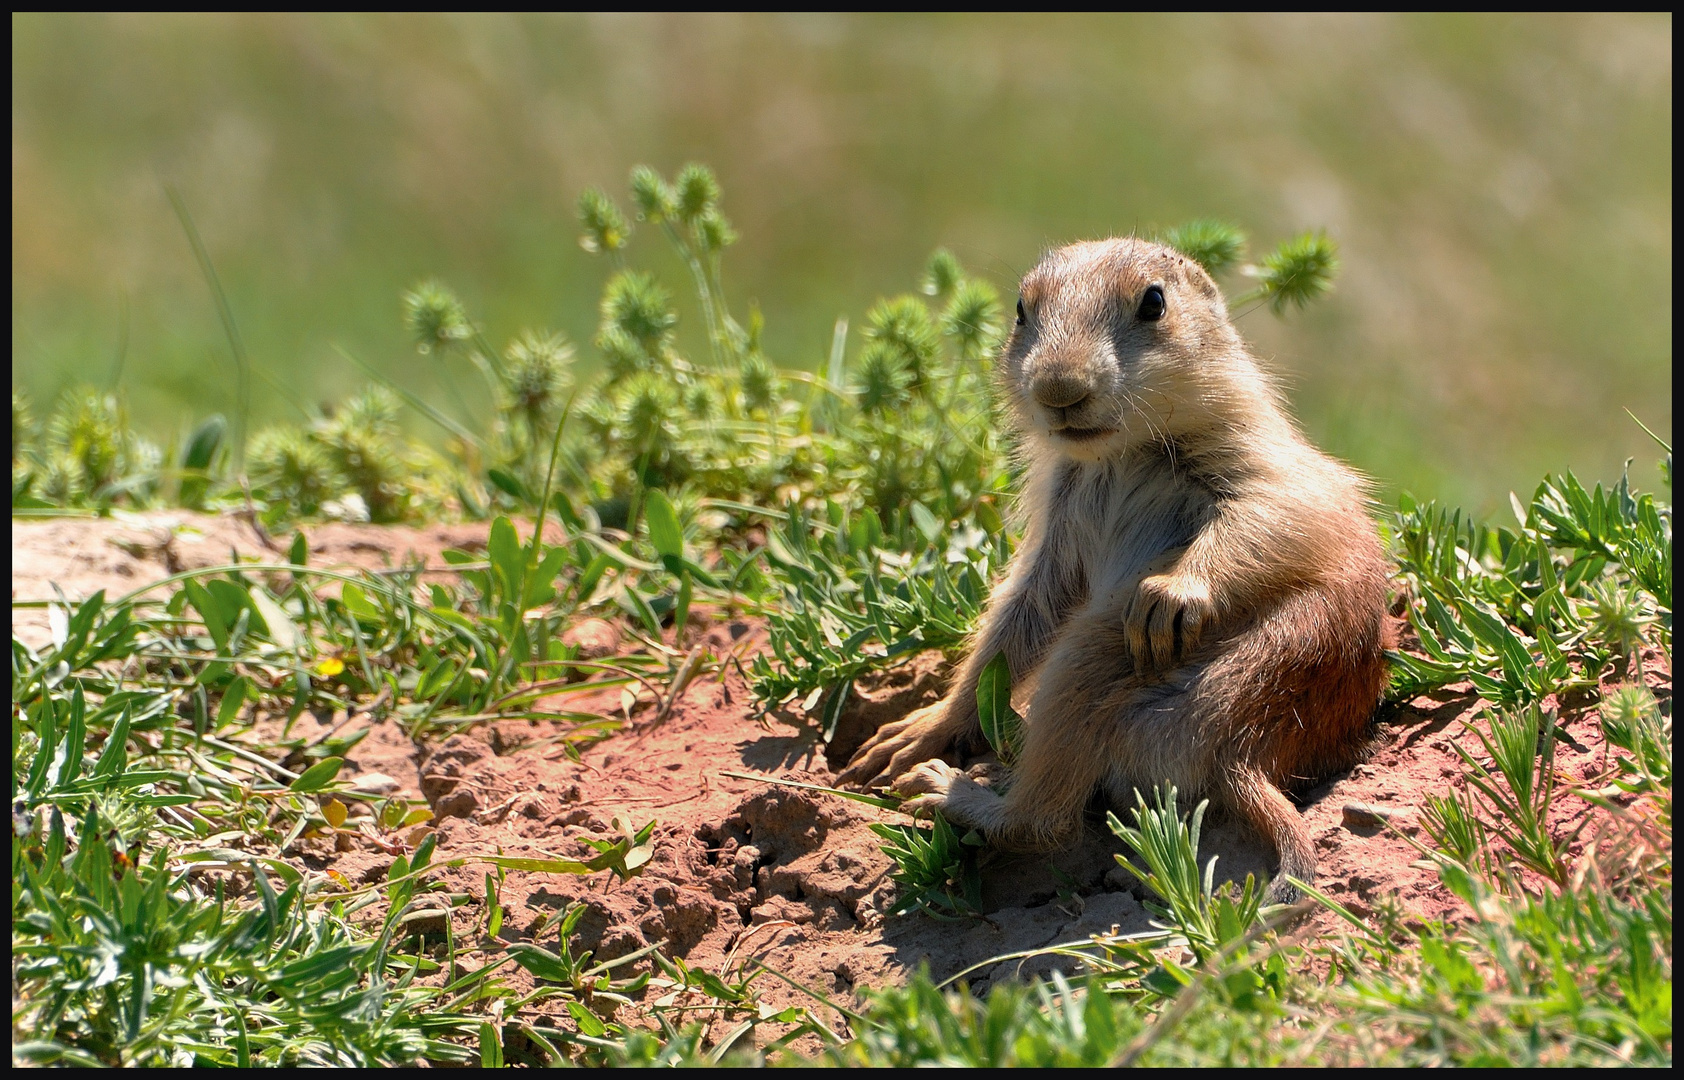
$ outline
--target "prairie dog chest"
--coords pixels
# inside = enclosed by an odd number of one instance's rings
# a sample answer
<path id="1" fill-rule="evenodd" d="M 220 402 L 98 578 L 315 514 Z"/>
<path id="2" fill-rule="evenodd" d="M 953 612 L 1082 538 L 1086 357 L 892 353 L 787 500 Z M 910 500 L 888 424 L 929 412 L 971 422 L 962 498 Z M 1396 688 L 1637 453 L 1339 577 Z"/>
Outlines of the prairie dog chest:
<path id="1" fill-rule="evenodd" d="M 1189 545 L 1213 509 L 1212 495 L 1159 457 L 1072 468 L 1063 478 L 1051 509 L 1054 519 L 1049 524 L 1049 539 L 1057 538 L 1065 556 L 1073 559 L 1088 587 L 1089 600 L 1118 597 L 1133 590 L 1143 576 L 1162 569 L 1162 558 Z"/>

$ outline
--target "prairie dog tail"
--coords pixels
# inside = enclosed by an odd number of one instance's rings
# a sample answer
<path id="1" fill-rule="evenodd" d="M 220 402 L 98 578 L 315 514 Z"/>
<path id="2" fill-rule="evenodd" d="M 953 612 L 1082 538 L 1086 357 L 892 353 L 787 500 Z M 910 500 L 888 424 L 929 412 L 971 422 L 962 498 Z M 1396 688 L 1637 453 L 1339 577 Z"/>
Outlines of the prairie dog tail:
<path id="1" fill-rule="evenodd" d="M 1268 889 L 1266 900 L 1270 903 L 1289 903 L 1300 899 L 1300 893 L 1286 880 L 1289 875 L 1307 883 L 1314 881 L 1316 858 L 1310 833 L 1292 802 L 1254 766 L 1234 766 L 1229 774 L 1224 793 L 1230 806 L 1245 820 L 1274 843 L 1279 859 L 1279 869 Z"/>

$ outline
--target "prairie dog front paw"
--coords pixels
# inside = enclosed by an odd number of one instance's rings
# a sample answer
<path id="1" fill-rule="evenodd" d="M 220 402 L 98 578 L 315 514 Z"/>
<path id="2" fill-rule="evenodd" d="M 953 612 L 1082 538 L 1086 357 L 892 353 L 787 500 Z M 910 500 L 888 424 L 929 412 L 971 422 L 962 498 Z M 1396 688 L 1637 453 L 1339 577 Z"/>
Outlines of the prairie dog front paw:
<path id="1" fill-rule="evenodd" d="M 1197 644 L 1203 632 L 1215 618 L 1216 610 L 1210 586 L 1199 578 L 1179 573 L 1151 575 L 1141 581 L 1124 614 L 1124 628 L 1137 668 L 1149 673 L 1166 671 Z"/>
<path id="2" fill-rule="evenodd" d="M 996 823 L 1002 804 L 1000 797 L 966 773 L 940 760 L 930 760 L 922 763 L 900 777 L 894 785 L 895 792 L 911 797 L 901 806 L 901 810 L 914 816 L 925 816 L 939 810 L 952 824 L 965 828 L 975 827 L 986 830 Z"/>
<path id="3" fill-rule="evenodd" d="M 928 809 L 939 809 L 955 781 L 965 774 L 938 758 L 920 763 L 897 778 L 890 790 L 909 799 L 901 808 L 911 812 L 910 808 L 915 804 Z"/>

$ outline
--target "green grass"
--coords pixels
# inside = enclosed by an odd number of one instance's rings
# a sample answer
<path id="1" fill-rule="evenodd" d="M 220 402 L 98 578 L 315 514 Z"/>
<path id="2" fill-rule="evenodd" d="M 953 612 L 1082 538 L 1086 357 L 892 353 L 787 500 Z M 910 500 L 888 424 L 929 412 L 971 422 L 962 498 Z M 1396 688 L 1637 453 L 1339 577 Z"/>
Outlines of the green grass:
<path id="1" fill-rule="evenodd" d="M 777 972 L 709 973 L 655 951 L 600 963 L 577 947 L 579 909 L 557 912 L 523 945 L 489 955 L 504 918 L 499 886 L 507 870 L 631 877 L 648 861 L 655 822 L 617 821 L 586 859 L 514 859 L 493 851 L 450 856 L 485 873 L 479 896 L 439 888 L 426 806 L 354 793 L 336 774 L 356 736 L 304 739 L 293 726 L 306 710 L 368 713 L 425 740 L 531 711 L 538 698 L 613 685 L 655 701 L 720 658 L 651 645 L 684 625 L 695 602 L 766 617 L 773 648 L 747 671 L 762 708 L 796 702 L 828 738 L 857 678 L 927 648 L 959 648 L 1013 542 L 1000 514 L 1013 482 L 987 383 L 1000 299 L 946 251 L 932 257 L 916 290 L 882 300 L 863 317 L 857 354 L 842 323 L 822 374 L 777 369 L 764 355 L 758 315 L 739 320 L 724 301 L 719 260 L 733 233 L 706 170 L 688 169 L 672 183 L 640 169 L 632 193 L 645 226 L 665 233 L 708 329 L 703 360 L 672 337 L 673 295 L 657 277 L 619 265 L 605 286 L 595 346 L 610 363 L 593 379 L 554 334 L 518 333 L 503 350 L 442 284 L 415 286 L 405 308 L 418 356 L 480 381 L 497 406 L 485 424 L 396 384 L 376 384 L 309 423 L 255 434 L 241 464 L 236 425 L 208 417 L 178 447 L 152 448 L 129 427 L 119 395 L 79 391 L 37 423 L 14 390 L 13 514 L 101 513 L 149 504 L 252 511 L 274 531 L 319 516 L 488 519 L 484 553 L 450 552 L 451 584 L 423 582 L 416 567 L 347 575 L 315 567 L 300 533 L 284 561 L 195 569 L 128 596 L 49 604 L 51 643 L 37 652 L 14 638 L 12 654 L 14 1057 L 23 1062 L 81 1064 L 679 1063 L 785 1061 L 796 1038 L 834 1064 L 1669 1064 L 1671 1059 L 1671 699 L 1643 686 L 1644 665 L 1671 664 L 1671 506 L 1626 481 L 1587 489 L 1569 473 L 1544 479 L 1507 528 L 1406 498 L 1386 523 L 1415 644 L 1394 657 L 1393 699 L 1468 681 L 1492 707 L 1464 754 L 1465 793 L 1429 802 L 1420 854 L 1466 907 L 1466 920 L 1423 923 L 1384 903 L 1362 917 L 1305 887 L 1345 934 L 1306 942 L 1289 929 L 1298 912 L 1262 906 L 1256 886 L 1217 890 L 1197 851 L 1201 813 L 1164 792 L 1112 826 L 1134 851 L 1161 930 L 1059 946 L 1086 974 L 973 993 L 920 978 L 849 1003 L 814 993 L 812 1008 L 762 1008 L 756 985 Z M 972 918 L 980 899 L 974 847 L 942 822 L 878 826 L 901 889 L 897 918 Z M 1613 688 L 1598 704 L 1614 767 L 1594 789 L 1562 780 L 1553 768 L 1555 708 Z M 356 825 L 399 853 L 387 881 L 361 887 L 303 867 L 296 847 Z M 1256 304 L 1289 308 L 1329 264 L 1321 242 L 1287 241 L 1271 255 Z M 649 640 L 621 657 L 586 663 L 561 635 L 586 614 L 616 617 Z M 604 259 L 624 261 L 623 215 L 599 192 L 581 202 L 586 237 Z M 1588 801 L 1608 822 L 1599 843 L 1576 853 L 1550 817 L 1563 800 Z M 998 671 L 978 692 L 993 740 L 1007 754 L 1014 740 L 1008 681 Z M 1234 259 L 1235 231 L 1205 222 L 1176 234 L 1213 264 Z M 570 751 L 613 733 L 614 718 L 548 712 Z M 591 1002 L 639 1003 L 649 1026 L 602 1018 Z M 395 418 L 406 407 L 439 432 L 429 445 L 409 438 Z M 554 520 L 563 539 L 549 544 L 517 520 Z M 730 1034 L 708 1045 L 700 1022 L 721 1018 Z"/>

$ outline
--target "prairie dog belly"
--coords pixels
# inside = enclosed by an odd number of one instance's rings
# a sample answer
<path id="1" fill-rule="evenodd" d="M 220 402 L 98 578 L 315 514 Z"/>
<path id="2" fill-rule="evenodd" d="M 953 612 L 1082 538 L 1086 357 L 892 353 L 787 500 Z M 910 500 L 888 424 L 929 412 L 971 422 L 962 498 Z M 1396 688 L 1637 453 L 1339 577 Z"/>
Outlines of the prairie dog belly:
<path id="1" fill-rule="evenodd" d="M 1082 469 L 1065 478 L 1067 494 L 1054 511 L 1064 519 L 1088 588 L 1088 606 L 1120 611 L 1143 578 L 1162 569 L 1164 561 L 1188 546 L 1211 510 L 1211 494 L 1184 476 L 1178 476 L 1167 456 L 1135 454 L 1104 469 Z"/>

